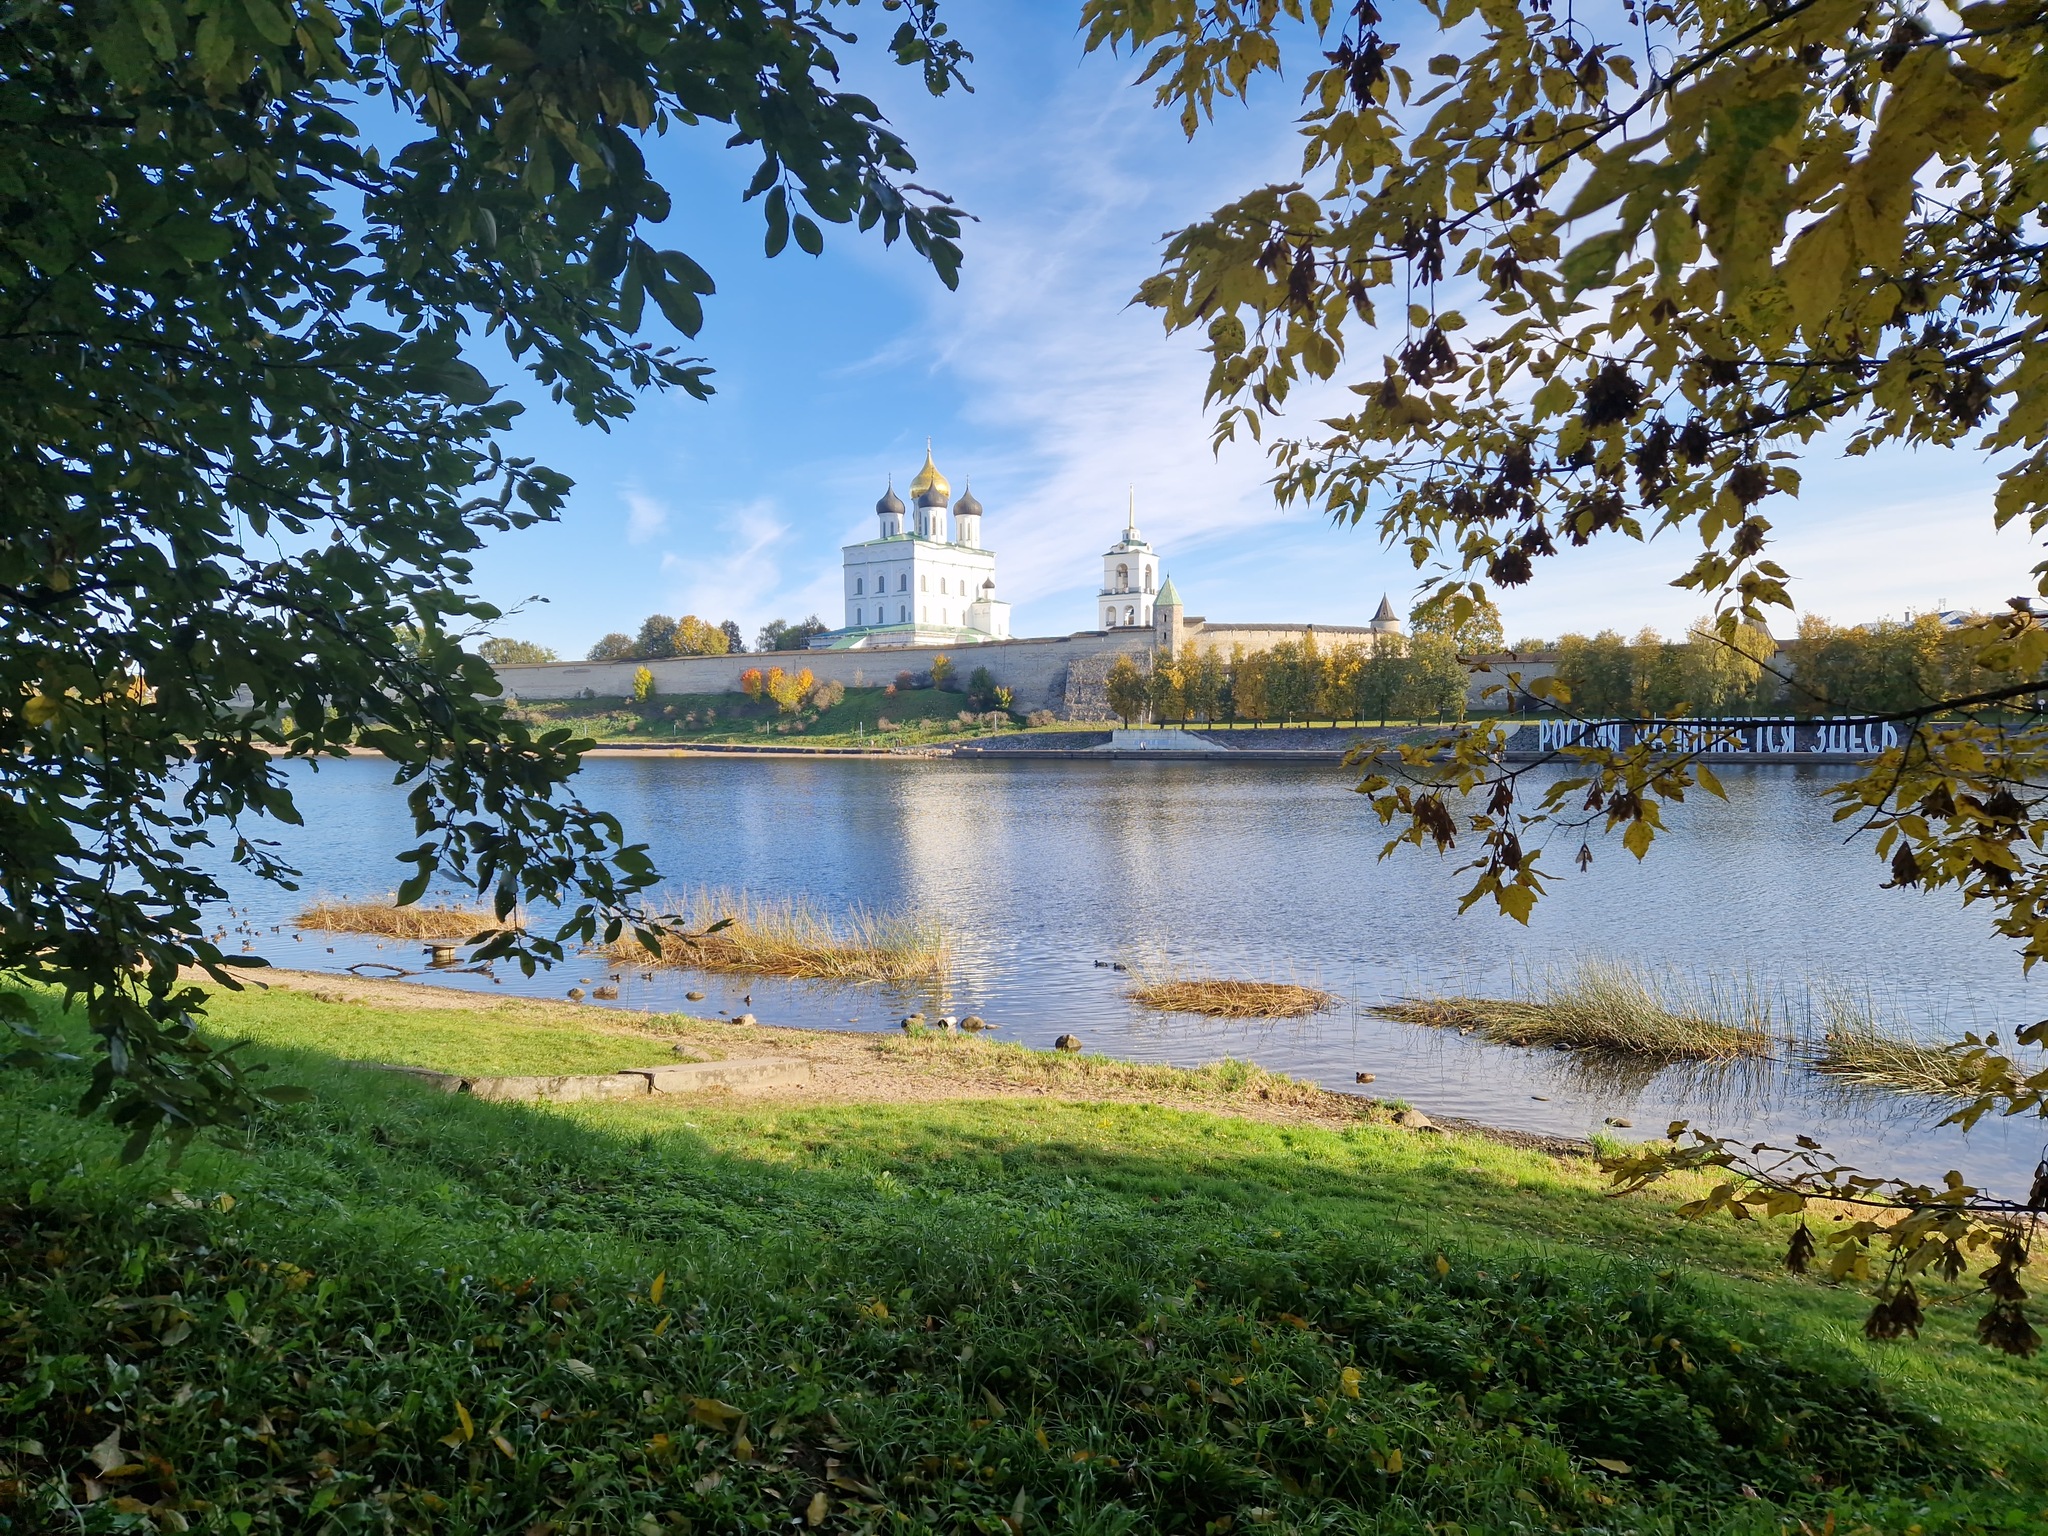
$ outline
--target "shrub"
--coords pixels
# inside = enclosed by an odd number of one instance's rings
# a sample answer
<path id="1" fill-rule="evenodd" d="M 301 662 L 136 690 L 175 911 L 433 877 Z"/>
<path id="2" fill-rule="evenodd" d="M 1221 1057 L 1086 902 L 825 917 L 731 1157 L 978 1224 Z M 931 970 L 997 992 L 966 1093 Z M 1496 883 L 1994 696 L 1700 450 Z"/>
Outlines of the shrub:
<path id="1" fill-rule="evenodd" d="M 895 725 L 885 716 L 878 716 L 876 726 L 877 732 L 888 732 L 895 729 Z"/>
<path id="2" fill-rule="evenodd" d="M 914 688 L 918 685 L 916 675 L 907 670 L 899 671 L 893 688 L 907 690 Z"/>
<path id="3" fill-rule="evenodd" d="M 993 703 L 998 711 L 1007 714 L 1013 710 L 1014 702 L 1014 694 L 1012 689 L 1006 686 L 998 685 L 993 691 Z"/>
<path id="4" fill-rule="evenodd" d="M 933 657 L 930 667 L 930 676 L 934 685 L 943 690 L 952 691 L 957 688 L 957 674 L 955 665 L 949 657 L 942 654 Z"/>
<path id="5" fill-rule="evenodd" d="M 846 692 L 845 685 L 836 680 L 829 680 L 816 685 L 811 693 L 810 700 L 812 706 L 822 712 L 835 707 L 844 701 Z"/>
<path id="6" fill-rule="evenodd" d="M 741 674 L 740 681 L 741 690 L 750 698 L 758 699 L 763 696 L 765 685 L 764 673 L 758 668 L 748 668 Z"/>
<path id="7" fill-rule="evenodd" d="M 633 680 L 633 697 L 636 702 L 645 702 L 654 692 L 655 677 L 651 670 L 644 665 L 637 668 Z"/>
<path id="8" fill-rule="evenodd" d="M 992 674 L 986 666 L 978 666 L 968 679 L 967 690 L 971 702 L 978 708 L 989 708 L 993 703 L 997 685 Z"/>
<path id="9" fill-rule="evenodd" d="M 1042 708 L 1031 712 L 1025 717 L 1026 725 L 1032 727 L 1043 727 L 1050 726 L 1056 723 L 1058 718 L 1054 711 Z"/>

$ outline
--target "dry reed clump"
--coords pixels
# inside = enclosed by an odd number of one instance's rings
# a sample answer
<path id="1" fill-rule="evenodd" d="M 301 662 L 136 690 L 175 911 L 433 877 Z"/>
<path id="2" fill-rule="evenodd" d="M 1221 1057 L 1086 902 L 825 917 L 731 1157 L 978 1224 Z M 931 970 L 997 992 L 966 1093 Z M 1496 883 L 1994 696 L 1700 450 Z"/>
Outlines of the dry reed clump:
<path id="1" fill-rule="evenodd" d="M 1230 1018 L 1290 1018 L 1308 1016 L 1332 1006 L 1337 999 L 1331 993 L 1299 984 L 1221 979 L 1186 978 L 1139 982 L 1127 995 L 1140 1005 L 1158 1010 Z"/>
<path id="2" fill-rule="evenodd" d="M 1404 1022 L 1476 1032 L 1497 1043 L 1519 1046 L 1553 1046 L 1634 1054 L 1669 1059 L 1726 1059 L 1767 1054 L 1771 1041 L 1768 1005 L 1751 992 L 1728 998 L 1717 992 L 1679 997 L 1631 967 L 1588 962 L 1549 986 L 1540 998 L 1520 1000 L 1456 997 L 1400 1000 L 1375 1006 L 1373 1012 Z"/>
<path id="3" fill-rule="evenodd" d="M 950 948 L 938 924 L 904 916 L 876 914 L 856 907 L 838 924 L 804 901 L 760 900 L 743 893 L 700 891 L 686 900 L 671 904 L 661 915 L 696 937 L 663 937 L 657 958 L 628 932 L 601 951 L 618 964 L 657 964 L 692 969 L 836 981 L 929 982 L 943 977 L 949 968 Z M 721 921 L 728 925 L 714 933 L 705 931 Z"/>
<path id="4" fill-rule="evenodd" d="M 321 900 L 298 914 L 293 920 L 296 927 L 329 932 L 372 935 L 407 940 L 445 940 L 461 942 L 505 928 L 490 910 L 477 907 L 397 905 L 387 901 L 338 901 Z M 516 917 L 509 926 L 521 926 Z"/>
<path id="5" fill-rule="evenodd" d="M 1964 1060 L 1963 1052 L 1953 1047 L 1929 1045 L 1889 1032 L 1871 1022 L 1859 1026 L 1830 1028 L 1807 1058 L 1810 1067 L 1821 1073 L 1863 1085 L 1945 1096 L 1975 1095 L 1980 1073 Z"/>

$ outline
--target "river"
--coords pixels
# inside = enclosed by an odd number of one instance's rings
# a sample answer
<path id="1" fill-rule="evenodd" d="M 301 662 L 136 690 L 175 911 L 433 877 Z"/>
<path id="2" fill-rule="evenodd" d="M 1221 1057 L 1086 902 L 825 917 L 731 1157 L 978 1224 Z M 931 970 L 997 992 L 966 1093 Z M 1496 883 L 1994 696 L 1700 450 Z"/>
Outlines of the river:
<path id="1" fill-rule="evenodd" d="M 1952 1165 L 1999 1189 L 2024 1189 L 2045 1135 L 2038 1120 L 1986 1123 L 1965 1139 L 1926 1100 L 1829 1085 L 1789 1062 L 1616 1073 L 1569 1052 L 1519 1050 L 1376 1017 L 1369 1004 L 1410 994 L 1502 994 L 1585 958 L 1638 964 L 1687 988 L 1762 987 L 1798 1025 L 1816 987 L 1864 993 L 1884 1017 L 1931 1041 L 2027 1023 L 2042 1009 L 2013 952 L 1951 894 L 1879 889 L 1884 867 L 1830 819 L 1826 792 L 1844 771 L 1817 767 L 1721 767 L 1730 801 L 1686 805 L 1641 865 L 1610 839 L 1582 875 L 1559 849 L 1553 887 L 1526 929 L 1485 909 L 1457 915 L 1459 854 L 1379 853 L 1387 836 L 1341 769 L 1326 765 L 614 757 L 589 760 L 578 783 L 585 800 L 616 813 L 678 891 L 703 885 L 936 917 L 951 935 L 955 965 L 944 1008 L 984 1015 L 1006 1039 L 1044 1048 L 1063 1032 L 1117 1058 L 1193 1065 L 1233 1056 L 1328 1085 L 1502 1126 L 1581 1136 L 1619 1118 L 1652 1135 L 1674 1117 L 1747 1140 L 1816 1133 L 1838 1154 L 1876 1170 L 1931 1178 Z M 283 851 L 305 871 L 304 892 L 349 897 L 388 893 L 405 872 L 390 858 L 411 836 L 401 793 L 378 760 L 290 766 L 306 827 L 283 830 Z M 881 989 L 627 970 L 621 1008 L 753 1013 L 768 1024 L 876 1030 L 939 1000 Z M 1147 1011 L 1130 1003 L 1118 964 L 1171 973 L 1305 981 L 1339 995 L 1340 1007 L 1308 1020 L 1244 1025 Z M 417 964 L 417 946 L 290 932 L 304 897 L 235 881 L 235 901 L 259 951 L 282 965 L 331 970 L 365 960 Z M 435 983 L 552 996 L 607 974 L 586 961 L 548 975 L 434 976 Z"/>

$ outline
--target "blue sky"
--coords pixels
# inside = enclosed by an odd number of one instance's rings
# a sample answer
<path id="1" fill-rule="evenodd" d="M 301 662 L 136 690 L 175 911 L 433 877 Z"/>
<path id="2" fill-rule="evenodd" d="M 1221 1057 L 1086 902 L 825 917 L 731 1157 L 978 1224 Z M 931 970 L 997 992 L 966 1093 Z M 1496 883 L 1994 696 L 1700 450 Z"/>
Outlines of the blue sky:
<path id="1" fill-rule="evenodd" d="M 1090 625 L 1101 553 L 1121 529 L 1127 486 L 1191 613 L 1226 621 L 1364 623 L 1385 591 L 1406 611 L 1417 574 L 1371 534 L 1272 504 L 1264 456 L 1250 444 L 1211 454 L 1198 337 L 1166 337 L 1150 312 L 1126 307 L 1168 232 L 1251 186 L 1298 175 L 1292 84 L 1270 84 L 1188 144 L 1125 59 L 1082 56 L 1072 0 L 984 0 L 952 7 L 953 24 L 975 55 L 972 93 L 929 99 L 913 74 L 881 63 L 879 7 L 853 11 L 867 44 L 849 53 L 850 82 L 878 99 L 920 158 L 919 182 L 945 189 L 971 213 L 961 287 L 949 293 L 909 250 L 828 225 L 825 255 L 763 258 L 758 206 L 738 202 L 755 162 L 707 131 L 670 134 L 649 156 L 677 195 L 665 240 L 694 254 L 719 282 L 696 346 L 716 369 L 714 401 L 654 396 L 611 434 L 581 427 L 534 392 L 510 446 L 572 474 L 578 485 L 561 524 L 499 539 L 477 563 L 482 590 L 501 606 L 545 598 L 499 628 L 577 657 L 605 630 L 631 630 L 650 611 L 736 619 L 749 637 L 769 618 L 839 617 L 839 545 L 874 535 L 873 505 L 891 471 L 905 485 L 930 440 L 956 491 L 971 477 L 1018 635 L 1067 633 Z M 1801 608 L 1850 622 L 1934 606 L 1990 606 L 2025 589 L 2034 554 L 2024 537 L 1990 530 L 1990 470 L 1973 454 L 1894 452 L 1863 459 L 1809 458 L 1803 497 L 1769 506 Z M 1668 585 L 1696 548 L 1673 537 L 1639 547 L 1565 553 L 1502 602 L 1510 639 L 1608 627 L 1681 631 L 1702 605 Z M 1377 348 L 1367 336 L 1353 340 L 1354 364 L 1376 372 Z M 1314 399 L 1298 397 L 1294 421 L 1312 421 Z"/>

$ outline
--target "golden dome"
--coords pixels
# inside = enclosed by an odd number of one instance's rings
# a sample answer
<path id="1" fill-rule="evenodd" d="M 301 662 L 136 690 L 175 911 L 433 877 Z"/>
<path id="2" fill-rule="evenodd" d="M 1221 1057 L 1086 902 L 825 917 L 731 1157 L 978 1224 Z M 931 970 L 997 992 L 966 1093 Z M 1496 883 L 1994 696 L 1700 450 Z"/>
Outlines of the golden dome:
<path id="1" fill-rule="evenodd" d="M 938 470 L 934 462 L 929 442 L 925 463 L 909 487 L 908 494 L 914 502 L 923 502 L 930 498 L 936 499 L 942 504 L 950 502 L 950 484 Z"/>

